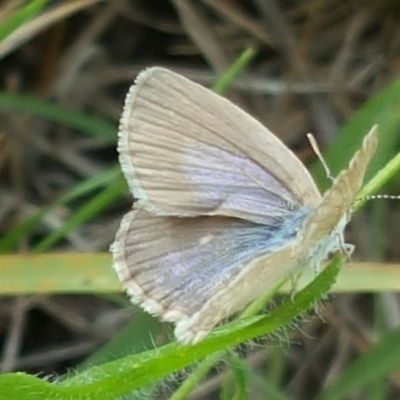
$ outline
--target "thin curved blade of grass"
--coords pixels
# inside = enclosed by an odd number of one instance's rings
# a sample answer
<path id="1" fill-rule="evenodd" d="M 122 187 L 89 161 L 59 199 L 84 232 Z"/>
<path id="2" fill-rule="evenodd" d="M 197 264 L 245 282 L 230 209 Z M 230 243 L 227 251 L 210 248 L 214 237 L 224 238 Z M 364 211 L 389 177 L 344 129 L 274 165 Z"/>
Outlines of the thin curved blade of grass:
<path id="1" fill-rule="evenodd" d="M 17 11 L 4 22 L 0 26 L 0 41 L 4 40 L 8 36 L 19 27 L 27 21 L 37 15 L 45 7 L 49 0 L 31 0 L 27 5 L 21 8 Z"/>
<path id="2" fill-rule="evenodd" d="M 226 351 L 220 351 L 208 356 L 205 359 L 200 361 L 199 363 L 191 373 L 184 380 L 171 396 L 169 400 L 179 400 L 187 398 L 189 395 L 197 386 L 207 375 L 214 366 L 226 356 Z"/>
<path id="3" fill-rule="evenodd" d="M 256 50 L 250 47 L 243 51 L 239 56 L 231 65 L 217 80 L 214 84 L 211 89 L 215 92 L 220 94 L 226 91 L 231 86 L 232 82 L 236 79 L 239 74 L 243 72 L 248 65 L 253 59 L 256 54 Z"/>
<path id="4" fill-rule="evenodd" d="M 38 116 L 46 118 L 51 121 L 63 124 L 79 131 L 95 136 L 100 136 L 111 142 L 116 142 L 117 136 L 117 130 L 115 125 L 111 124 L 106 120 L 97 116 L 89 115 L 64 106 L 61 106 L 53 102 L 44 100 L 36 97 L 24 94 L 16 94 L 4 92 L 0 92 L 0 107 L 7 109 L 11 109 L 26 112 Z"/>
<path id="5" fill-rule="evenodd" d="M 0 42 L 0 58 L 3 58 L 11 52 L 21 47 L 25 43 L 38 35 L 46 29 L 60 21 L 66 19 L 75 13 L 101 0 L 76 0 L 74 1 L 66 1 L 62 2 L 48 1 L 50 3 L 56 3 L 38 15 L 34 15 L 34 18 L 24 18 L 24 23 L 20 25 L 4 38 Z M 26 0 L 25 2 L 34 5 L 41 2 L 37 0 Z M 21 9 L 22 15 L 24 12 L 24 8 Z M 17 17 L 21 18 L 17 13 Z"/>
<path id="6" fill-rule="evenodd" d="M 221 400 L 248 400 L 249 375 L 249 371 L 247 366 L 244 360 L 238 356 L 234 354 L 230 354 L 227 361 L 230 367 L 230 374 L 226 374 L 222 384 L 220 395 L 219 395 Z M 180 398 L 183 400 L 185 398 Z"/>
<path id="7" fill-rule="evenodd" d="M 64 205 L 100 188 L 108 185 L 118 180 L 122 180 L 122 175 L 118 166 L 107 171 L 92 178 L 90 178 L 78 184 L 69 191 L 54 202 L 42 208 L 35 214 L 27 218 L 9 230 L 4 236 L 0 238 L 0 253 L 6 253 L 12 251 L 13 249 L 21 238 L 31 232 L 44 217 L 44 216 L 57 207 Z"/>
<path id="8" fill-rule="evenodd" d="M 57 398 L 58 400 L 95 398 L 99 400 L 110 400 L 122 395 L 127 394 L 145 385 L 150 384 L 211 354 L 225 349 L 260 335 L 264 335 L 286 325 L 293 319 L 307 311 L 323 293 L 327 293 L 335 280 L 340 268 L 340 258 L 338 257 L 325 269 L 304 289 L 295 295 L 293 301 L 289 299 L 269 315 L 234 322 L 216 330 L 210 337 L 193 346 L 181 346 L 175 343 L 147 352 L 127 357 L 99 366 L 91 368 L 84 372 L 59 383 L 52 383 L 24 373 L 8 373 L 0 376 L 0 386 L 5 398 L 23 398 L 27 400 L 41 400 L 45 398 Z"/>
<path id="9" fill-rule="evenodd" d="M 341 372 L 335 381 L 323 390 L 318 396 L 316 400 L 339 400 L 352 397 L 357 392 L 368 388 L 373 382 L 378 381 L 386 377 L 391 373 L 400 368 L 400 327 L 381 337 L 379 341 L 367 352 L 356 359 Z"/>

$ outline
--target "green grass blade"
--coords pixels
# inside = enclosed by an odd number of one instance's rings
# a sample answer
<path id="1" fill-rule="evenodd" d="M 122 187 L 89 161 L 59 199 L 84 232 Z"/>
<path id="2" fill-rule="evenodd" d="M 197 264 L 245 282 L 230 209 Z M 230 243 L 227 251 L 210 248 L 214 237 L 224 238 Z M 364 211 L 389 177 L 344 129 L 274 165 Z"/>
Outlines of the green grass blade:
<path id="1" fill-rule="evenodd" d="M 53 102 L 45 100 L 25 94 L 16 94 L 4 92 L 0 92 L 0 108 L 16 110 L 30 113 L 34 115 L 49 119 L 54 122 L 60 123 L 82 132 L 95 136 L 100 136 L 111 142 L 115 142 L 117 137 L 117 130 L 115 125 L 111 124 L 106 120 L 97 116 L 86 114 L 64 106 L 61 106 Z"/>
<path id="2" fill-rule="evenodd" d="M 11 16 L 4 22 L 0 26 L 0 42 L 27 21 L 39 13 L 47 4 L 48 0 L 31 0 L 28 4 L 20 9 Z"/>
<path id="3" fill-rule="evenodd" d="M 217 80 L 214 84 L 211 89 L 215 92 L 220 94 L 224 92 L 229 88 L 231 84 L 237 77 L 240 73 L 244 71 L 244 70 L 253 59 L 256 55 L 256 51 L 251 47 L 243 51 L 239 56 L 232 64 Z"/>

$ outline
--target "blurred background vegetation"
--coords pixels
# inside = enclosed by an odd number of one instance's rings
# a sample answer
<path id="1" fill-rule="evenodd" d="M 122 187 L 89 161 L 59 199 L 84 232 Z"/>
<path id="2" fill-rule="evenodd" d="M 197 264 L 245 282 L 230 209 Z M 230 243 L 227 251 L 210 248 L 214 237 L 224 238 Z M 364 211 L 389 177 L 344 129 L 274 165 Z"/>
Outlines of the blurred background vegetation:
<path id="1" fill-rule="evenodd" d="M 170 341 L 170 328 L 129 305 L 113 272 L 108 249 L 123 214 L 131 207 L 132 200 L 117 164 L 116 135 L 124 98 L 137 73 L 148 66 L 161 65 L 221 92 L 272 130 L 310 167 L 323 190 L 329 184 L 306 139 L 306 132 L 313 132 L 335 174 L 344 167 L 373 123 L 380 126 L 380 143 L 368 179 L 395 157 L 400 147 L 400 8 L 397 1 L 337 0 L 111 0 L 41 1 L 3 0 L 0 7 L 0 372 L 22 371 L 55 381 L 68 372 L 80 379 L 69 378 L 69 387 L 94 379 L 83 374 L 88 367 L 160 346 Z M 139 372 L 145 376 L 140 389 L 123 398 L 258 399 L 400 399 L 400 390 L 400 222 L 400 202 L 376 200 L 356 215 L 348 231 L 348 241 L 357 245 L 351 264 L 342 269 L 333 296 L 305 319 L 278 333 L 223 354 L 207 349 L 207 362 L 166 377 L 175 368 L 155 373 L 160 364 Z M 12 399 L 13 390 L 26 384 L 23 399 L 56 398 L 36 381 L 22 381 L 18 375 L 6 374 L 0 384 L 0 399 Z M 81 389 L 57 393 L 58 398 L 117 398 L 115 394 L 96 388 L 91 392 Z M 381 193 L 400 194 L 399 162 L 388 173 Z M 186 351 L 186 357 L 201 360 L 200 353 Z M 162 363 L 177 357 L 171 350 Z M 127 391 L 132 380 L 125 378 Z"/>

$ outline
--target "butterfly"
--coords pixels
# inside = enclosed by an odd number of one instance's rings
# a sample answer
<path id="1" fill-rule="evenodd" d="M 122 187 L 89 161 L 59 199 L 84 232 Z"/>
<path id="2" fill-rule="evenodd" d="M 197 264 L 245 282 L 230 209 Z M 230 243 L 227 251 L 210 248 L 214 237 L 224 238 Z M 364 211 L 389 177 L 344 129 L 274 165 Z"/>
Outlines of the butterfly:
<path id="1" fill-rule="evenodd" d="M 351 207 L 360 188 L 368 165 L 377 147 L 377 126 L 373 127 L 346 168 L 335 179 L 330 189 L 322 196 L 306 167 L 275 135 L 255 119 L 226 99 L 172 71 L 157 66 L 141 72 L 128 93 L 120 122 L 118 148 L 121 167 L 136 202 L 131 210 L 123 218 L 111 248 L 114 269 L 132 301 L 150 313 L 175 324 L 175 336 L 179 342 L 194 343 L 204 338 L 214 326 L 244 307 L 288 276 L 308 267 L 317 269 L 332 252 L 345 250 L 344 229 L 349 220 Z"/>

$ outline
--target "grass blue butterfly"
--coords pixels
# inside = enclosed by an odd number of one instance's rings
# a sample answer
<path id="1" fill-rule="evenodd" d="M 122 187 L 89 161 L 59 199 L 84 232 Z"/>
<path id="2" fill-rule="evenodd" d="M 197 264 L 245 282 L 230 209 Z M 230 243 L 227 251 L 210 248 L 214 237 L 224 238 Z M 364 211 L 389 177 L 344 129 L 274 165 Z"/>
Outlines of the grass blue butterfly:
<path id="1" fill-rule="evenodd" d="M 350 162 L 334 181 L 332 186 L 322 197 L 310 174 L 300 160 L 274 135 L 255 119 L 224 98 L 174 72 L 155 66 L 142 72 L 128 93 L 120 123 L 118 148 L 121 167 L 136 201 L 132 210 L 124 216 L 111 249 L 114 267 L 132 301 L 150 313 L 175 324 L 175 337 L 183 343 L 198 342 L 219 322 L 243 308 L 287 276 L 307 267 L 317 268 L 333 251 L 346 249 L 342 232 L 349 219 L 351 206 L 361 186 L 369 162 L 377 146 L 377 128 L 373 127 Z"/>

